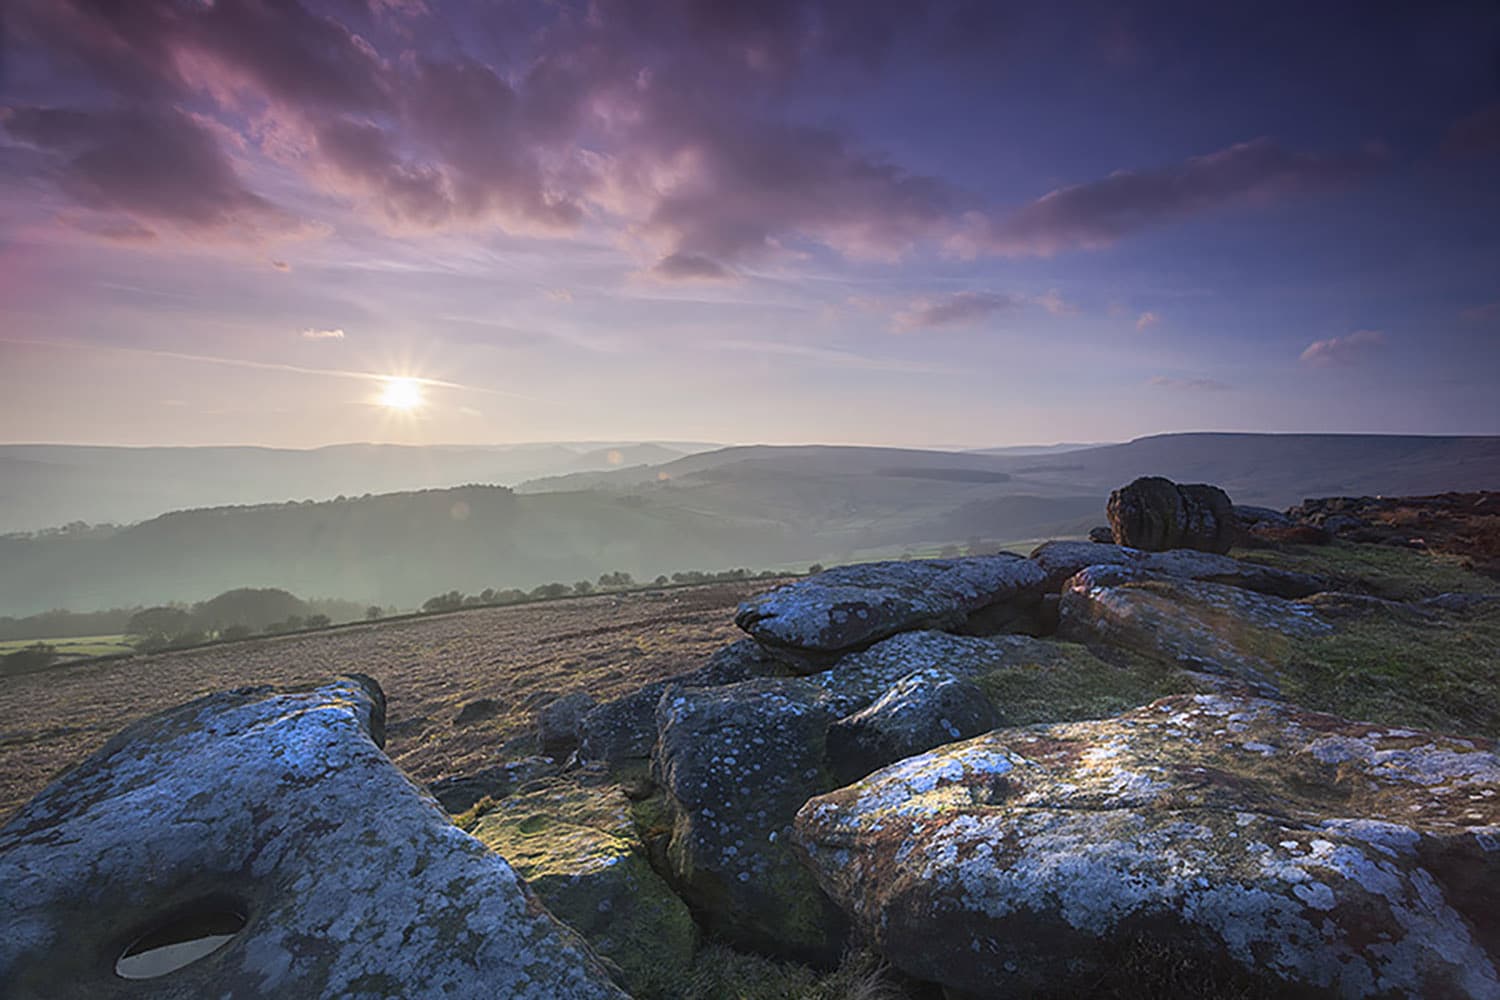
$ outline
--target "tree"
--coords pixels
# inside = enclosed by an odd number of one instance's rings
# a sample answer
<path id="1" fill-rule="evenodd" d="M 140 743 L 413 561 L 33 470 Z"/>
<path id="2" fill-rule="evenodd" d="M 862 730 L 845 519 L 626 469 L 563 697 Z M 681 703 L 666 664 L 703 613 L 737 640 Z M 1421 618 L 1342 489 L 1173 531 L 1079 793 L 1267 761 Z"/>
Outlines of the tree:
<path id="1" fill-rule="evenodd" d="M 427 613 L 432 613 L 456 610 L 462 607 L 464 602 L 464 595 L 459 591 L 453 590 L 444 594 L 436 595 L 423 603 L 422 610 Z"/>
<path id="2" fill-rule="evenodd" d="M 820 563 L 813 563 L 808 568 L 807 573 L 810 575 L 815 575 L 824 572 L 824 566 Z"/>
<path id="3" fill-rule="evenodd" d="M 383 609 L 377 605 L 371 605 L 366 609 L 365 614 L 366 620 L 372 621 L 380 619 L 383 615 Z"/>
<path id="4" fill-rule="evenodd" d="M 254 629 L 262 629 L 274 622 L 283 621 L 295 615 L 306 615 L 309 610 L 308 604 L 287 591 L 277 588 L 235 588 L 194 606 L 193 617 L 197 627 L 209 630 L 220 630 L 231 625 L 244 625 Z"/>
<path id="5" fill-rule="evenodd" d="M 532 591 L 530 597 L 535 598 L 557 598 L 570 593 L 572 588 L 562 583 L 554 582 L 539 586 Z"/>
<path id="6" fill-rule="evenodd" d="M 665 586 L 670 582 L 668 577 L 664 574 L 657 576 L 653 582 L 657 586 Z"/>
<path id="7" fill-rule="evenodd" d="M 141 611 L 132 616 L 126 630 L 127 635 L 143 639 L 151 639 L 158 638 L 164 641 L 168 641 L 192 628 L 193 622 L 192 616 L 184 609 L 168 606 L 156 606 Z"/>
<path id="8" fill-rule="evenodd" d="M 253 630 L 248 625 L 233 625 L 221 630 L 219 634 L 219 639 L 229 641 L 235 641 L 247 638 L 251 635 Z"/>
<path id="9" fill-rule="evenodd" d="M 624 588 L 632 586 L 634 582 L 632 575 L 627 572 L 617 571 L 615 572 L 601 574 L 598 580 L 599 587 L 604 589 L 615 588 Z"/>
<path id="10" fill-rule="evenodd" d="M 325 628 L 331 625 L 331 619 L 328 615 L 320 614 L 315 614 L 307 617 L 304 623 L 304 627 L 311 629 L 318 628 Z"/>

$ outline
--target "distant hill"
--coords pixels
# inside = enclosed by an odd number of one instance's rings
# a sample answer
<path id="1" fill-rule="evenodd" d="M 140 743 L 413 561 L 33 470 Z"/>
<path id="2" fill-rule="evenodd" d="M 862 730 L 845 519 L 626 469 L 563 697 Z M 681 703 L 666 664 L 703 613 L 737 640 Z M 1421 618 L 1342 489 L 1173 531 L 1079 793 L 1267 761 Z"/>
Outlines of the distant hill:
<path id="1" fill-rule="evenodd" d="M 347 444 L 307 450 L 248 447 L 138 448 L 44 445 L 0 445 L 0 533 L 36 530 L 76 521 L 130 523 L 184 508 L 354 496 L 476 483 L 510 485 L 548 474 L 607 469 L 648 462 L 665 462 L 713 445 L 590 442 L 574 444 L 543 443 L 484 447 Z"/>
<path id="2" fill-rule="evenodd" d="M 233 587 L 279 587 L 299 594 L 413 607 L 438 592 L 593 580 L 602 572 L 622 570 L 641 578 L 689 570 L 753 569 L 899 555 L 904 550 L 1082 534 L 1101 522 L 1108 491 L 1142 474 L 1218 483 L 1237 501 L 1284 507 L 1310 496 L 1361 494 L 1413 495 L 1455 490 L 1500 489 L 1500 437 L 1183 434 L 1049 455 L 1010 455 L 826 446 L 727 448 L 650 463 L 671 448 L 610 446 L 564 457 L 613 470 L 576 472 L 527 482 L 519 491 L 483 486 L 400 492 L 327 501 L 214 507 L 175 512 L 124 528 L 0 538 L 0 615 L 24 615 L 59 607 L 81 610 L 202 599 Z M 56 462 L 34 478 L 68 486 Z M 243 455 L 237 467 L 248 476 L 264 456 Z M 378 452 L 360 474 L 381 466 Z"/>
<path id="3" fill-rule="evenodd" d="M 1285 507 L 1310 497 L 1346 495 L 1425 495 L 1450 490 L 1500 489 L 1500 436 L 1439 436 L 1189 433 L 1144 437 L 1127 443 L 1053 455 L 1009 460 L 1004 467 L 1019 482 L 1039 488 L 1109 490 L 1139 475 L 1163 475 L 1181 482 L 1209 482 L 1223 487 L 1236 502 Z"/>

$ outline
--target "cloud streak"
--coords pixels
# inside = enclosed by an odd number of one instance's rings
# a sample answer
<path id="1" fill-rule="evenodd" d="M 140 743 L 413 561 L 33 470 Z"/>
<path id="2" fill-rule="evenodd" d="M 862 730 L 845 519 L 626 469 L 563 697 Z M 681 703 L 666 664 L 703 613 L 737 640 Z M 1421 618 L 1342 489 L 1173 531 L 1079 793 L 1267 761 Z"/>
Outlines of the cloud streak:
<path id="1" fill-rule="evenodd" d="M 939 298 L 919 298 L 893 315 L 892 328 L 900 333 L 920 330 L 973 324 L 1000 312 L 1008 312 L 1019 308 L 1023 301 L 1014 295 L 989 292 L 964 291 Z"/>
<path id="2" fill-rule="evenodd" d="M 1379 352 L 1386 340 L 1384 333 L 1377 330 L 1359 330 L 1346 335 L 1315 341 L 1307 346 L 1299 357 L 1302 362 L 1314 367 L 1337 367 L 1352 366 L 1363 362 Z"/>
<path id="3" fill-rule="evenodd" d="M 1333 155 L 1292 152 L 1270 138 L 1259 138 L 1170 166 L 1147 170 L 1120 170 L 1100 180 L 1059 188 L 1006 214 L 969 213 L 966 230 L 954 238 L 951 246 L 966 257 L 986 253 L 1008 256 L 1050 256 L 1067 250 L 1104 248 L 1141 231 L 1241 203 L 1274 200 L 1282 197 L 1345 186 L 1374 167 L 1383 158 L 1378 151 Z"/>

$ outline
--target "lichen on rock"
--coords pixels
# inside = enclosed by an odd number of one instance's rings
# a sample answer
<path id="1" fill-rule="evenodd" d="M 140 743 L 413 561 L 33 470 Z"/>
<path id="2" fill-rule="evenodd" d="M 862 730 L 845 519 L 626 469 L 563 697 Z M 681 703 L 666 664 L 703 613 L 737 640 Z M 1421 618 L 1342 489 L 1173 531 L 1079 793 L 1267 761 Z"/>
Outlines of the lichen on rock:
<path id="1" fill-rule="evenodd" d="M 397 769 L 378 747 L 384 700 L 373 680 L 354 676 L 315 689 L 240 688 L 200 699 L 133 724 L 33 799 L 0 833 L 0 983 L 17 999 L 144 995 L 115 976 L 113 963 L 130 941 L 188 909 L 209 904 L 244 916 L 244 928 L 217 951 L 149 984 L 148 995 L 165 998 L 293 998 L 407 996 L 582 998 L 623 997 L 582 939 L 551 916 L 503 859 L 452 825 L 435 801 Z"/>
<path id="2" fill-rule="evenodd" d="M 1492 745 L 1431 733 L 1357 723 L 1261 699 L 1193 695 L 1168 698 L 1112 719 L 997 732 L 900 762 L 844 789 L 810 800 L 797 815 L 796 841 L 823 886 L 891 961 L 912 975 L 976 994 L 1081 991 L 1102 972 L 1099 963 L 1122 943 L 1144 934 L 1240 968 L 1273 984 L 1341 995 L 1500 996 L 1495 962 L 1500 935 L 1489 901 L 1500 887 L 1496 834 L 1500 816 L 1500 759 Z"/>

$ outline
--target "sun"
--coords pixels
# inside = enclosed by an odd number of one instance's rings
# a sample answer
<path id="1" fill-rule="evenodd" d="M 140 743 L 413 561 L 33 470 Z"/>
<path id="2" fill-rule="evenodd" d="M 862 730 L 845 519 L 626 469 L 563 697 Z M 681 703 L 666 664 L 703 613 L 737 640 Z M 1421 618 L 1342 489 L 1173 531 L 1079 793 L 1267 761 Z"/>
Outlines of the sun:
<path id="1" fill-rule="evenodd" d="M 408 377 L 387 377 L 378 402 L 384 407 L 400 411 L 412 411 L 423 405 L 424 399 L 420 380 Z"/>

